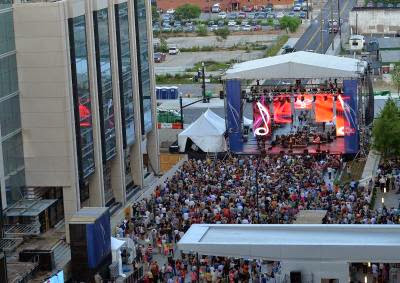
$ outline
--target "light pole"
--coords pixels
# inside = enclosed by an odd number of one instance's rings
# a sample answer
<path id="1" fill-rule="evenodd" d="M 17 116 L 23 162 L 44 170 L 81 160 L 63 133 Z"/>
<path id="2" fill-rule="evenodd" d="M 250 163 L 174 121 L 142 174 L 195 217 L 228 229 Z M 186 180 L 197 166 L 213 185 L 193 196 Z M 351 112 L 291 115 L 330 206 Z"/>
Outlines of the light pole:
<path id="1" fill-rule="evenodd" d="M 207 103 L 206 94 L 205 77 L 205 65 L 203 61 L 202 63 L 202 91 L 203 103 Z"/>

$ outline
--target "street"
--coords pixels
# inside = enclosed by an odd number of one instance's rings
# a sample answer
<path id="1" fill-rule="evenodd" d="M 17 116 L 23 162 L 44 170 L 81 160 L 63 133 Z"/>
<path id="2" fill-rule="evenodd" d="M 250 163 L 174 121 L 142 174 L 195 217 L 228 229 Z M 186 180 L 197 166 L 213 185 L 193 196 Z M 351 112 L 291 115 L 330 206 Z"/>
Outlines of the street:
<path id="1" fill-rule="evenodd" d="M 332 41 L 336 34 L 328 32 L 328 22 L 331 18 L 331 8 L 333 5 L 333 19 L 338 19 L 338 12 L 337 0 L 333 0 L 333 3 L 327 2 L 322 9 L 320 14 L 317 18 L 312 20 L 309 27 L 297 42 L 294 48 L 299 51 L 301 50 L 305 51 L 310 50 L 320 53 L 325 53 L 329 47 Z M 354 0 L 339 0 L 340 12 L 341 10 L 340 16 L 343 22 L 348 20 L 349 12 L 354 6 L 357 2 Z M 322 24 L 322 34 L 321 31 L 321 14 L 323 19 Z"/>

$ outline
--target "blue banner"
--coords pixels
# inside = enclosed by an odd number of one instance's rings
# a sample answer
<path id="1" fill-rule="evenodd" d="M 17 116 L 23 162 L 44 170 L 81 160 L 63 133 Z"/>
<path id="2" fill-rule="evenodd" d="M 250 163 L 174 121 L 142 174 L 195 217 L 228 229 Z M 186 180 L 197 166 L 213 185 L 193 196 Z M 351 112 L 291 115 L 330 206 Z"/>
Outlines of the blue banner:
<path id="1" fill-rule="evenodd" d="M 229 149 L 234 152 L 241 152 L 243 149 L 243 143 L 241 123 L 241 84 L 240 80 L 226 80 L 226 106 L 227 130 L 229 141 Z"/>
<path id="2" fill-rule="evenodd" d="M 358 117 L 357 97 L 358 89 L 358 84 L 357 80 L 343 80 L 343 93 L 344 91 L 343 100 L 344 112 L 345 118 L 344 133 L 345 149 L 345 153 L 349 153 L 353 154 L 359 152 L 359 140 Z"/>
<path id="3" fill-rule="evenodd" d="M 86 229 L 87 244 L 88 260 L 88 264 L 89 268 L 93 269 L 97 267 L 101 263 L 103 259 L 111 253 L 111 240 L 110 217 L 108 210 L 92 224 L 87 224 Z"/>

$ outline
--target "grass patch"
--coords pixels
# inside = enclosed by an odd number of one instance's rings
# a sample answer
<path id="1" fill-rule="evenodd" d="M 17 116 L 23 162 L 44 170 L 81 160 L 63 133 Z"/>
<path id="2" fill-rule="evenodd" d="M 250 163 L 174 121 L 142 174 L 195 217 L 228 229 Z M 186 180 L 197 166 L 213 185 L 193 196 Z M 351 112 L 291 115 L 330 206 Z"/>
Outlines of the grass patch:
<path id="1" fill-rule="evenodd" d="M 345 168 L 340 179 L 340 183 L 342 184 L 346 184 L 352 181 L 353 180 L 360 180 L 365 166 L 366 161 L 365 157 L 361 159 L 353 160 L 347 163 Z M 347 168 L 350 167 L 350 175 L 347 174 Z"/>
<path id="2" fill-rule="evenodd" d="M 210 61 L 206 61 L 204 62 L 206 71 L 212 72 L 213 71 L 225 70 L 229 68 L 232 62 L 220 62 Z M 197 62 L 194 67 L 186 70 L 188 72 L 196 72 L 203 67 L 201 62 Z"/>
<path id="3" fill-rule="evenodd" d="M 275 56 L 288 40 L 289 38 L 289 36 L 287 35 L 281 35 L 283 36 L 279 36 L 277 40 L 271 47 L 266 50 L 265 55 L 264 57 L 268 57 Z"/>
<path id="4" fill-rule="evenodd" d="M 192 74 L 182 73 L 184 74 L 176 74 L 174 75 L 170 74 L 160 75 L 156 75 L 156 83 L 159 84 L 182 84 L 191 83 L 192 81 Z"/>

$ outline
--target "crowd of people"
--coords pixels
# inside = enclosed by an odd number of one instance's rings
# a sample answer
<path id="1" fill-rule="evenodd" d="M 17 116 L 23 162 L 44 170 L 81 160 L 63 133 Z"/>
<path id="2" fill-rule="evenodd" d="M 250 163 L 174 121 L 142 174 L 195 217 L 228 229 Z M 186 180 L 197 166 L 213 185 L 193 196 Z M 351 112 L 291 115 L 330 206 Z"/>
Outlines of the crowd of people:
<path id="1" fill-rule="evenodd" d="M 203 257 L 199 260 L 190 255 L 176 254 L 175 246 L 192 224 L 199 223 L 234 224 L 292 224 L 299 210 L 306 210 L 322 209 L 328 211 L 322 223 L 333 224 L 357 224 L 400 223 L 397 209 L 388 209 L 384 207 L 379 210 L 370 210 L 371 193 L 372 187 L 359 187 L 357 182 L 353 180 L 350 184 L 342 186 L 334 185 L 333 179 L 341 166 L 340 156 L 321 154 L 315 156 L 305 155 L 282 155 L 259 157 L 253 156 L 229 157 L 224 160 L 189 160 L 168 180 L 156 188 L 151 198 L 141 200 L 132 206 L 132 219 L 126 219 L 117 232 L 119 236 L 130 237 L 137 243 L 137 255 L 135 264 L 146 266 L 145 282 L 184 282 L 185 277 L 194 282 L 199 278 L 204 282 L 221 282 L 222 278 L 229 280 L 224 282 L 248 282 L 251 277 L 255 283 L 268 278 L 273 274 L 263 272 L 259 262 L 239 261 L 216 257 Z M 155 262 L 153 258 L 154 252 L 167 258 L 165 265 Z M 385 175 L 389 170 L 384 165 L 379 169 Z M 394 168 L 392 163 L 388 168 Z"/>

